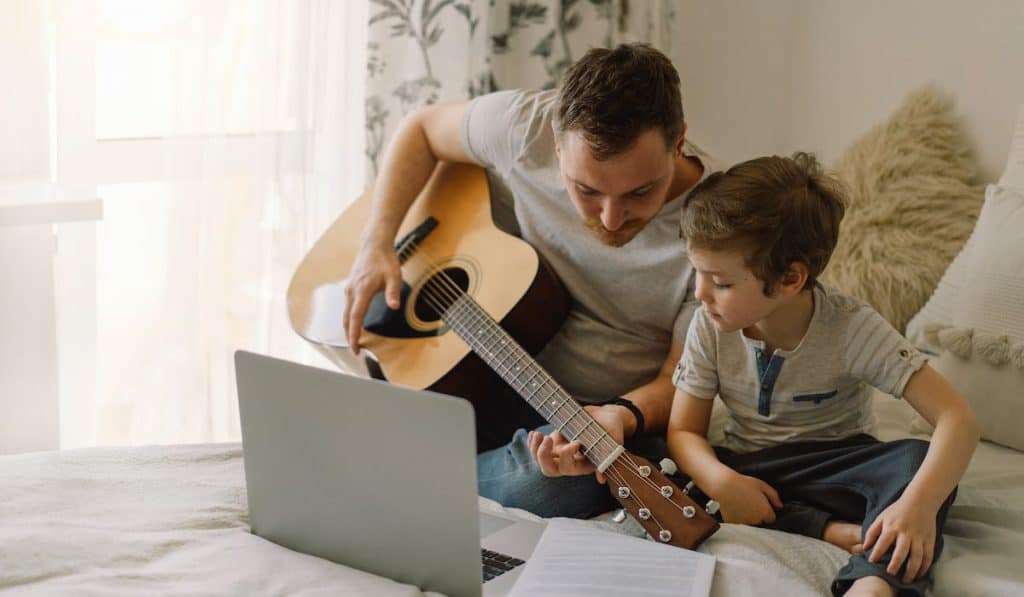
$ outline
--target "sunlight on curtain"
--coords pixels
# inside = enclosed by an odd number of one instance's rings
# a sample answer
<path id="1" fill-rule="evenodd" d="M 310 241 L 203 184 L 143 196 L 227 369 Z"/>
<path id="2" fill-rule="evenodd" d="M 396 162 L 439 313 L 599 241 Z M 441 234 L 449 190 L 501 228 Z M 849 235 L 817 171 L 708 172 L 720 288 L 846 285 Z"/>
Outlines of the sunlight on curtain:
<path id="1" fill-rule="evenodd" d="M 326 363 L 289 328 L 284 299 L 290 277 L 308 247 L 364 185 L 363 104 L 367 2 L 267 0 L 200 1 L 164 0 L 57 1 L 54 9 L 58 181 L 95 189 L 105 208 L 101 223 L 60 225 L 56 271 L 62 448 L 106 444 L 168 443 L 239 440 L 232 353 L 242 347 L 304 362 Z"/>

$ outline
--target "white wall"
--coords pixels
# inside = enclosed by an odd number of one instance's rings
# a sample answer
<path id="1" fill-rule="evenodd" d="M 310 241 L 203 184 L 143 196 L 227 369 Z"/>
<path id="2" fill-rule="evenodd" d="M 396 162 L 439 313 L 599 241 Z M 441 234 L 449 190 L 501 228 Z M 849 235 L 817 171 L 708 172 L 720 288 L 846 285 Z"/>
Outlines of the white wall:
<path id="1" fill-rule="evenodd" d="M 677 35 L 672 42 L 672 56 L 682 77 L 684 104 L 692 138 L 727 162 L 773 153 L 788 153 L 798 150 L 814 151 L 827 166 L 854 140 L 890 113 L 908 92 L 929 81 L 952 94 L 983 182 L 997 179 L 1004 166 L 1018 105 L 1024 102 L 1024 0 L 871 0 L 693 1 L 677 4 Z"/>

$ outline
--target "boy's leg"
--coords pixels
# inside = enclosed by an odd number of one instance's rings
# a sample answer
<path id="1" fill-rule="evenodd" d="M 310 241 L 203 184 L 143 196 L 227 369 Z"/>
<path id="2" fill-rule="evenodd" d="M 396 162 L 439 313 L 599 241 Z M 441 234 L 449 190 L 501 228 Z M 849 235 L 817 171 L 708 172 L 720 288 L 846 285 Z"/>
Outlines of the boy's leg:
<path id="1" fill-rule="evenodd" d="M 904 440 L 882 443 L 869 436 L 860 436 L 846 440 L 778 446 L 754 453 L 735 456 L 730 465 L 770 484 L 780 493 L 784 502 L 796 500 L 812 508 L 827 512 L 839 519 L 855 521 L 863 519 L 861 537 L 883 510 L 897 500 L 920 466 L 928 449 L 928 443 L 918 440 Z M 902 565 L 896 576 L 885 572 L 894 549 L 890 548 L 877 564 L 867 561 L 870 554 L 854 555 L 837 575 L 832 588 L 834 594 L 843 594 L 856 579 L 866 576 L 880 576 L 901 592 L 922 595 L 929 582 L 927 577 L 911 583 L 903 583 L 901 579 L 906 563 Z M 939 510 L 936 519 L 936 540 L 933 562 L 938 560 L 943 546 L 942 531 L 949 508 L 955 496 L 955 490 Z"/>
<path id="2" fill-rule="evenodd" d="M 902 440 L 883 444 L 887 449 L 874 460 L 878 470 L 871 478 L 873 491 L 865 490 L 867 500 L 866 511 L 862 527 L 862 538 L 876 518 L 890 505 L 898 500 L 923 461 L 928 448 L 928 443 L 920 440 Z M 900 567 L 895 576 L 886 572 L 895 548 L 894 543 L 876 563 L 869 562 L 870 552 L 851 557 L 834 579 L 832 587 L 833 594 L 840 595 L 846 592 L 857 579 L 867 576 L 881 576 L 902 595 L 923 595 L 931 582 L 931 570 L 924 576 L 909 583 L 902 582 L 909 558 Z M 944 546 L 943 530 L 949 511 L 957 493 L 955 488 L 941 506 L 936 516 L 935 542 L 932 563 L 932 567 L 939 560 Z"/>
<path id="3" fill-rule="evenodd" d="M 764 527 L 822 540 L 827 523 L 837 516 L 830 512 L 786 495 L 783 499 L 783 508 L 776 512 L 776 519 L 774 523 L 763 525 Z M 772 454 L 773 449 L 765 450 L 742 454 L 738 454 L 722 447 L 713 447 L 719 461 L 741 474 L 762 479 L 772 484 L 769 480 L 764 478 L 764 463 L 775 461 L 779 456 Z M 690 490 L 691 497 L 700 504 L 706 504 L 709 499 L 698 486 Z M 682 487 L 690 481 L 685 475 L 672 478 Z M 856 510 L 853 517 L 843 519 L 859 521 L 863 514 L 863 507 Z"/>

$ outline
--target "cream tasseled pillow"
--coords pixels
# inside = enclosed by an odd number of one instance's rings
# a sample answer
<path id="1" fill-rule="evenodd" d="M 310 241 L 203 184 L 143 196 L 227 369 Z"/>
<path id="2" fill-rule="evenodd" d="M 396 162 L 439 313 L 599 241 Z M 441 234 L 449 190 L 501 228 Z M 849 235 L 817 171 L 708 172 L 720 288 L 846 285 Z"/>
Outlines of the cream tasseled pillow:
<path id="1" fill-rule="evenodd" d="M 923 326 L 931 344 L 941 348 L 941 354 L 933 364 L 967 399 L 978 418 L 984 439 L 1020 450 L 1024 450 L 1024 365 L 1024 233 L 1024 194 L 998 185 L 990 185 L 972 240 L 971 250 L 965 259 L 963 284 L 949 320 L 928 323 Z M 914 431 L 931 431 L 926 425 Z"/>
<path id="2" fill-rule="evenodd" d="M 821 281 L 868 302 L 900 331 L 930 296 L 936 284 L 973 229 L 983 198 L 983 187 L 973 184 L 975 169 L 962 140 L 949 99 L 929 85 L 907 96 L 902 105 L 884 122 L 856 141 L 836 163 L 835 172 L 849 187 L 850 206 L 842 224 L 839 242 Z"/>

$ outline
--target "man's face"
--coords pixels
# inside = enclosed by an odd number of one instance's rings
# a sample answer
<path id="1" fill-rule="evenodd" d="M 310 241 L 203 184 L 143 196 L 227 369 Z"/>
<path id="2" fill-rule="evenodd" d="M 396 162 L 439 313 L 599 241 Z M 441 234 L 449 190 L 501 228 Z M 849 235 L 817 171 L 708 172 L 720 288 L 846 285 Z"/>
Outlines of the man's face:
<path id="1" fill-rule="evenodd" d="M 559 135 L 560 140 L 556 147 L 561 173 L 569 195 L 585 226 L 604 244 L 617 247 L 627 244 L 655 217 L 665 203 L 674 172 L 676 148 L 667 148 L 662 131 L 654 128 L 643 132 L 630 148 L 620 154 L 603 161 L 594 158 L 582 135 L 578 132 L 572 131 Z"/>

